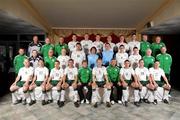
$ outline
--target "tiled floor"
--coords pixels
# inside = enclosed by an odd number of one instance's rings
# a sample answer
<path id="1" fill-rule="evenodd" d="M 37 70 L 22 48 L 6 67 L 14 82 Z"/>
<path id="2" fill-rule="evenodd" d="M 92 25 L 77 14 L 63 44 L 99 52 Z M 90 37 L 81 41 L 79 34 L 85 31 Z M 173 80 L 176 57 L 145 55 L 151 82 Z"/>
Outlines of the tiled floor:
<path id="1" fill-rule="evenodd" d="M 11 97 L 10 94 L 7 95 L 1 98 L 0 99 L 0 120 L 180 120 L 180 91 L 172 91 L 172 97 L 169 105 L 167 105 L 163 103 L 159 103 L 158 105 L 148 104 L 142 103 L 140 108 L 135 107 L 131 102 L 127 108 L 123 106 L 118 104 L 113 105 L 111 108 L 106 108 L 105 105 L 101 105 L 97 108 L 93 108 L 92 106 L 88 105 L 82 105 L 78 108 L 75 108 L 73 103 L 71 102 L 67 103 L 63 108 L 60 108 L 54 103 L 44 106 L 42 106 L 40 102 L 32 106 L 28 106 L 28 105 L 24 106 L 20 104 L 16 105 L 12 105 L 11 101 Z"/>

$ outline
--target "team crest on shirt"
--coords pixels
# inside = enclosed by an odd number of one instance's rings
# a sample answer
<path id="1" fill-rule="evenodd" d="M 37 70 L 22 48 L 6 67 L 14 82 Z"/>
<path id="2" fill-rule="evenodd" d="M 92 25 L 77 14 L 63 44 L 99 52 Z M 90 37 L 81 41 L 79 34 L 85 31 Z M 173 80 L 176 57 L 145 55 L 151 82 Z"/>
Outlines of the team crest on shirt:
<path id="1" fill-rule="evenodd" d="M 54 75 L 58 77 L 59 75 L 59 73 L 57 73 Z"/>
<path id="2" fill-rule="evenodd" d="M 168 57 L 164 58 L 167 60 L 168 60 Z"/>
<path id="3" fill-rule="evenodd" d="M 80 56 L 81 55 L 77 55 L 78 59 Z"/>

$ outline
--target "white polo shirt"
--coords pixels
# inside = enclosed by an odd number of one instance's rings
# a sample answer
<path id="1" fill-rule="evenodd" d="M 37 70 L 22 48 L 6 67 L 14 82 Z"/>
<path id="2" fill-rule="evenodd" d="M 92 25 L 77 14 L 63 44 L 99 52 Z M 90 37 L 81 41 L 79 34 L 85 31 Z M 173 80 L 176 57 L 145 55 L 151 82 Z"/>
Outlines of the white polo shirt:
<path id="1" fill-rule="evenodd" d="M 68 61 L 70 58 L 70 57 L 66 55 L 67 56 L 64 56 L 60 55 L 60 57 L 59 55 L 57 59 L 60 63 L 60 67 L 61 69 L 63 65 L 64 66 L 67 67 L 68 65 Z"/>
<path id="2" fill-rule="evenodd" d="M 149 70 L 145 67 L 141 68 L 137 67 L 135 70 L 135 74 L 139 77 L 140 81 L 147 81 L 147 79 L 149 76 Z"/>
<path id="3" fill-rule="evenodd" d="M 77 41 L 71 41 L 68 43 L 68 47 L 71 52 L 72 52 L 77 49 L 76 48 Z"/>
<path id="4" fill-rule="evenodd" d="M 47 68 L 45 67 L 37 67 L 35 70 L 34 76 L 35 75 L 37 77 L 36 81 L 44 81 L 47 75 L 48 77 L 49 73 L 49 72 Z"/>
<path id="5" fill-rule="evenodd" d="M 64 75 L 63 70 L 64 69 L 59 69 L 53 68 L 50 73 L 50 76 L 52 79 L 53 80 L 59 81 L 63 76 Z"/>
<path id="6" fill-rule="evenodd" d="M 124 61 L 128 59 L 128 54 L 124 52 L 125 53 L 118 53 L 120 52 L 116 53 L 117 66 L 121 66 L 124 67 Z"/>
<path id="7" fill-rule="evenodd" d="M 165 74 L 163 70 L 163 69 L 160 68 L 156 69 L 154 69 L 153 67 L 149 69 L 149 72 L 153 77 L 155 81 L 161 81 L 161 76 L 165 76 Z"/>
<path id="8" fill-rule="evenodd" d="M 135 74 L 133 68 L 129 67 L 130 68 L 121 68 L 120 73 L 121 77 L 123 75 L 125 80 L 132 80 L 132 75 L 134 75 Z"/>
<path id="9" fill-rule="evenodd" d="M 96 81 L 99 82 L 106 81 L 104 79 L 104 75 L 107 75 L 107 72 L 105 67 L 103 66 L 101 67 L 94 67 L 92 73 L 96 78 Z"/>
<path id="10" fill-rule="evenodd" d="M 64 75 L 66 75 L 68 81 L 69 80 L 74 80 L 75 78 L 76 75 L 77 77 L 78 73 L 78 69 L 76 67 L 70 68 L 71 67 L 66 67 L 65 70 Z"/>
<path id="11" fill-rule="evenodd" d="M 28 78 L 33 75 L 33 67 L 27 67 L 29 68 L 23 67 L 21 68 L 20 69 L 18 75 L 19 76 L 21 77 L 21 81 L 27 81 Z M 32 80 L 31 78 L 30 82 Z"/>
<path id="12" fill-rule="evenodd" d="M 82 51 L 73 51 L 71 55 L 71 59 L 75 60 L 74 61 L 74 64 L 78 63 L 80 67 L 81 65 L 83 60 L 87 59 L 86 58 L 84 51 L 80 50 Z"/>

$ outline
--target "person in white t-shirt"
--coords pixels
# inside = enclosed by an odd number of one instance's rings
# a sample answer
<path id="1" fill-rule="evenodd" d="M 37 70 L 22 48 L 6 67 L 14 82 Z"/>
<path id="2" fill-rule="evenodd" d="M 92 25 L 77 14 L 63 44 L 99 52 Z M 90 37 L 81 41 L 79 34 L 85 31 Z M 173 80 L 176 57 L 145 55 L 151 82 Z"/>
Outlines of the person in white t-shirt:
<path id="1" fill-rule="evenodd" d="M 21 102 L 21 100 L 20 96 L 18 96 L 17 92 L 19 88 L 23 87 L 23 91 L 22 104 L 25 105 L 26 105 L 26 101 L 27 95 L 29 88 L 29 86 L 32 80 L 33 74 L 33 69 L 34 68 L 30 67 L 30 63 L 28 59 L 24 59 L 24 63 L 23 61 L 24 67 L 20 68 L 20 69 L 14 83 L 11 85 L 10 90 L 12 93 L 12 98 L 16 99 L 15 100 L 14 102 L 13 100 L 13 104 L 17 104 Z"/>
<path id="2" fill-rule="evenodd" d="M 129 51 L 130 49 L 129 53 L 130 55 L 133 54 L 133 48 L 135 47 L 139 48 L 137 49 L 140 50 L 140 42 L 138 41 L 137 40 L 136 34 L 134 34 L 132 35 L 132 39 L 129 43 L 128 41 Z"/>
<path id="3" fill-rule="evenodd" d="M 73 59 L 69 59 L 68 63 L 68 67 L 65 68 L 65 70 L 63 80 L 62 88 L 63 90 L 62 89 L 61 94 L 60 107 L 63 107 L 64 106 L 65 98 L 64 100 L 65 93 L 65 89 L 69 88 L 69 98 L 74 102 L 74 106 L 77 107 L 81 106 L 80 105 L 78 101 L 78 92 L 77 90 L 78 70 L 75 66 L 74 68 L 74 61 Z"/>
<path id="4" fill-rule="evenodd" d="M 96 47 L 97 51 L 97 53 L 101 53 L 103 49 L 103 41 L 102 43 L 100 34 L 97 34 L 96 37 L 96 39 L 93 43 L 91 47 Z"/>
<path id="5" fill-rule="evenodd" d="M 115 43 L 112 42 L 112 38 L 110 34 L 109 36 L 108 34 L 106 43 L 109 43 L 111 48 L 111 51 L 113 51 L 115 46 Z M 103 50 L 105 50 L 105 43 L 103 46 Z"/>
<path id="6" fill-rule="evenodd" d="M 93 42 L 91 41 L 93 40 L 89 40 L 89 36 L 87 32 L 84 36 L 84 40 L 81 41 L 81 43 L 83 50 L 87 56 L 88 53 L 89 55 L 89 51 L 91 47 Z"/>
<path id="7" fill-rule="evenodd" d="M 120 77 L 121 83 L 118 84 L 122 85 L 123 89 L 123 91 L 122 100 L 124 104 L 127 108 L 128 105 L 129 93 L 129 88 L 130 86 L 134 88 L 134 90 L 137 90 L 139 87 L 139 85 L 136 78 L 133 68 L 130 67 L 130 63 L 129 60 L 125 60 L 124 64 L 124 68 L 121 68 L 120 73 Z M 135 100 L 134 104 L 138 107 L 139 107 L 139 104 L 136 99 Z"/>
<path id="8" fill-rule="evenodd" d="M 129 51 L 129 47 L 127 43 L 126 44 L 125 36 L 124 35 L 120 35 L 119 40 L 120 40 L 116 45 L 119 49 L 120 45 L 124 45 L 125 49 L 125 52 L 128 52 Z"/>
<path id="9" fill-rule="evenodd" d="M 78 43 L 76 45 L 76 50 L 73 51 L 71 55 L 71 59 L 75 60 L 74 61 L 74 66 L 78 68 L 81 67 L 82 63 L 82 61 L 86 59 L 86 57 L 84 51 L 82 51 L 81 45 L 82 44 Z"/>
<path id="10" fill-rule="evenodd" d="M 42 88 L 42 105 L 45 105 L 46 104 L 45 100 L 46 90 L 46 83 L 48 79 L 49 72 L 48 69 L 44 66 L 44 62 L 41 58 L 38 62 L 38 66 L 39 67 L 35 68 L 34 77 L 32 82 L 29 88 L 30 92 L 31 90 L 30 94 L 32 99 L 35 100 L 35 97 L 34 92 L 33 94 L 35 88 L 39 86 Z"/>
<path id="11" fill-rule="evenodd" d="M 158 87 L 162 87 L 164 88 L 164 92 L 163 96 L 162 100 L 163 98 L 164 103 L 169 104 L 169 98 L 168 98 L 170 87 L 171 89 L 171 86 L 168 81 L 167 77 L 166 77 L 164 72 L 163 69 L 160 68 L 159 65 L 160 67 L 160 63 L 161 62 L 157 61 L 154 63 L 154 67 L 150 68 L 149 70 L 151 79 L 155 87 L 154 92 L 154 104 L 155 104 L 159 103 L 157 101 Z M 161 80 L 161 76 L 162 77 L 164 81 Z"/>
<path id="12" fill-rule="evenodd" d="M 102 59 L 97 59 L 97 66 L 93 68 L 92 73 L 93 77 L 92 90 L 93 91 L 92 94 L 92 103 L 96 109 L 98 106 L 98 102 L 100 102 L 101 96 L 100 98 L 99 92 L 99 88 L 103 88 L 104 92 L 103 96 L 104 96 L 103 100 L 104 104 L 105 102 L 107 107 L 111 107 L 110 100 L 111 89 L 111 85 L 108 79 L 106 68 L 103 66 L 102 65 Z"/>
<path id="13" fill-rule="evenodd" d="M 59 55 L 57 59 L 60 63 L 60 68 L 62 68 L 64 70 L 68 65 L 68 60 L 71 58 L 67 55 L 66 54 L 66 49 L 64 47 L 61 51 L 61 55 Z"/>
<path id="14" fill-rule="evenodd" d="M 138 81 L 140 90 L 138 94 L 138 92 L 137 90 L 135 94 L 134 94 L 136 99 L 140 100 L 139 101 L 139 103 L 142 103 L 143 100 L 145 103 L 149 103 L 148 98 L 149 100 L 149 94 L 150 96 L 149 91 L 151 91 L 153 88 L 152 89 L 153 85 L 151 81 L 149 76 L 149 72 L 148 68 L 144 67 L 144 63 L 143 59 L 140 59 L 139 62 L 139 67 L 136 68 L 135 71 L 136 76 Z"/>
<path id="15" fill-rule="evenodd" d="M 125 49 L 124 45 L 120 45 L 119 48 L 118 54 L 117 52 L 116 54 L 117 66 L 121 68 L 124 67 L 124 61 L 128 59 L 128 55 L 125 51 Z"/>
<path id="16" fill-rule="evenodd" d="M 76 50 L 77 37 L 76 34 L 73 34 L 72 37 L 72 42 L 71 40 L 68 44 L 68 47 L 70 51 L 70 55 L 74 50 Z"/>
<path id="17" fill-rule="evenodd" d="M 142 58 L 140 54 L 139 53 L 139 49 L 136 47 L 134 47 L 133 50 L 133 55 L 132 53 L 129 57 L 129 61 L 131 62 L 131 67 L 134 69 L 138 67 L 139 60 Z"/>
<path id="18" fill-rule="evenodd" d="M 48 97 L 48 103 L 52 103 L 53 102 L 52 95 L 52 88 L 55 87 L 56 87 L 58 95 L 57 100 L 57 102 L 58 106 L 60 102 L 60 98 L 61 86 L 63 81 L 63 77 L 64 73 L 63 74 L 63 69 L 60 68 L 60 62 L 57 60 L 56 59 L 54 66 L 54 67 L 51 71 L 46 85 L 46 89 Z"/>

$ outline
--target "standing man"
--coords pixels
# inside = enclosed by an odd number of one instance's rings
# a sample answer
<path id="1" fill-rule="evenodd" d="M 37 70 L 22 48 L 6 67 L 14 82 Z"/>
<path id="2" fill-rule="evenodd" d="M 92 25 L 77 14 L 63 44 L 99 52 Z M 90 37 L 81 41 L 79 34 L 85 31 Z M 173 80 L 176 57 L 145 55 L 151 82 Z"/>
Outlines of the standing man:
<path id="1" fill-rule="evenodd" d="M 166 45 L 161 41 L 161 37 L 159 36 L 158 35 L 155 39 L 155 42 L 152 43 L 151 48 L 153 55 L 152 53 L 153 57 L 157 57 L 155 56 L 157 55 L 160 53 L 160 49 Z"/>
<path id="2" fill-rule="evenodd" d="M 61 51 L 64 47 L 65 48 L 67 53 L 68 53 L 68 46 L 65 42 L 64 44 L 64 39 L 61 35 L 61 37 L 59 37 L 59 44 L 58 42 L 55 46 L 55 55 L 57 56 L 61 55 Z"/>
<path id="3" fill-rule="evenodd" d="M 77 38 L 76 34 L 73 34 L 72 37 L 72 41 L 69 42 L 68 45 L 70 52 L 70 54 L 74 51 L 76 50 Z"/>
<path id="4" fill-rule="evenodd" d="M 89 36 L 87 32 L 84 36 L 84 40 L 81 41 L 81 44 L 84 51 L 86 55 L 89 54 L 89 51 L 92 44 L 92 40 L 89 40 Z"/>
<path id="5" fill-rule="evenodd" d="M 142 40 L 140 44 L 140 53 L 142 57 L 145 56 L 147 49 L 148 49 L 152 46 L 151 45 L 148 41 L 148 36 L 144 34 L 142 37 Z"/>
<path id="6" fill-rule="evenodd" d="M 39 42 L 38 37 L 39 36 L 33 36 L 33 40 L 28 46 L 28 55 L 31 56 L 32 56 L 32 52 L 33 50 L 37 50 L 39 55 L 40 51 L 40 48 L 41 50 L 42 44 Z"/>
<path id="7" fill-rule="evenodd" d="M 15 74 L 17 75 L 19 71 L 19 69 L 23 67 L 25 65 L 23 63 L 26 58 L 27 60 L 27 57 L 24 53 L 24 49 L 23 48 L 19 48 L 19 52 L 18 50 L 19 54 L 16 56 L 15 57 L 13 61 L 14 68 L 15 70 Z"/>
<path id="8" fill-rule="evenodd" d="M 140 42 L 138 41 L 137 40 L 136 34 L 134 34 L 132 35 L 132 39 L 129 43 L 128 41 L 129 51 L 130 49 L 129 53 L 130 55 L 134 53 L 133 52 L 134 47 L 135 47 L 139 48 L 137 49 L 140 50 Z"/>
<path id="9" fill-rule="evenodd" d="M 48 56 L 48 52 L 50 49 L 54 50 L 54 46 L 55 45 L 51 44 L 50 38 L 47 37 L 45 40 L 45 44 L 42 46 L 41 50 L 41 54 L 43 57 L 44 58 Z"/>
<path id="10" fill-rule="evenodd" d="M 161 54 L 158 54 L 156 57 L 156 61 L 157 59 L 160 63 L 160 68 L 162 68 L 164 70 L 165 74 L 169 81 L 170 79 L 170 75 L 172 62 L 172 58 L 170 54 L 166 53 L 167 50 L 165 46 L 161 48 Z"/>

